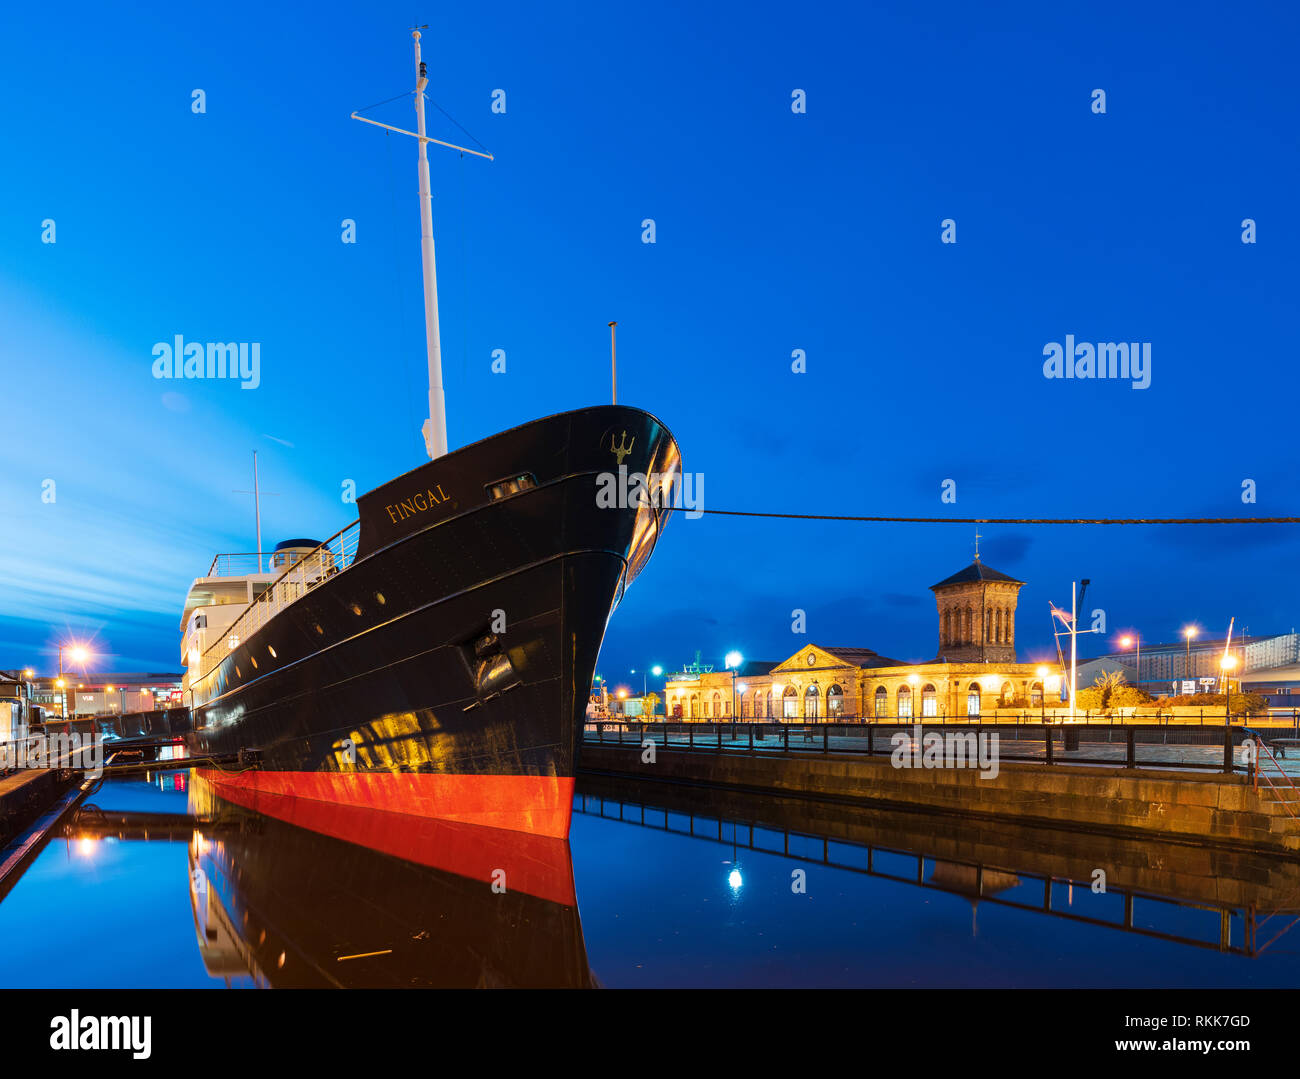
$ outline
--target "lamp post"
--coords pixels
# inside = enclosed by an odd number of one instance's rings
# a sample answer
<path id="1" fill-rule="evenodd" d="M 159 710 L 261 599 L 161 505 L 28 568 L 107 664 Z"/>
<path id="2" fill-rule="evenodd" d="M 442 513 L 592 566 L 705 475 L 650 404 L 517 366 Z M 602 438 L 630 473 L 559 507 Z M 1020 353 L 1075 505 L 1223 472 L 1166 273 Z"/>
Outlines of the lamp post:
<path id="1" fill-rule="evenodd" d="M 1230 673 L 1236 664 L 1236 657 L 1231 655 L 1225 655 L 1221 662 L 1225 686 L 1225 726 L 1231 726 L 1230 700 L 1231 696 L 1231 678 Z"/>
<path id="2" fill-rule="evenodd" d="M 727 653 L 724 660 L 726 668 L 730 669 L 732 682 L 732 717 L 734 721 L 736 714 L 736 673 L 738 668 L 743 662 L 743 658 L 742 654 L 734 650 Z"/>
<path id="3" fill-rule="evenodd" d="M 1046 666 L 1039 666 L 1035 672 L 1040 680 L 1040 718 L 1045 726 L 1045 701 L 1047 681 L 1049 670 Z"/>
<path id="4" fill-rule="evenodd" d="M 663 669 L 661 665 L 656 664 L 651 669 L 651 673 L 658 679 L 663 673 Z M 666 684 L 664 690 L 665 722 L 668 720 L 668 705 L 667 701 Z"/>
<path id="5" fill-rule="evenodd" d="M 912 673 L 907 678 L 911 688 L 909 700 L 911 714 L 908 718 L 918 719 L 918 711 L 916 705 L 917 691 L 917 687 L 919 683 L 919 677 L 916 673 Z"/>
<path id="6" fill-rule="evenodd" d="M 1190 651 L 1190 645 L 1191 641 L 1197 634 L 1197 627 L 1190 625 L 1184 628 L 1183 632 L 1186 642 L 1185 679 L 1191 678 Z"/>
<path id="7" fill-rule="evenodd" d="M 1140 666 L 1140 639 L 1136 634 L 1123 636 L 1120 641 L 1121 646 L 1126 649 L 1132 646 L 1135 651 L 1135 684 L 1136 688 L 1140 688 L 1141 679 Z"/>
<path id="8" fill-rule="evenodd" d="M 64 674 L 63 669 L 63 655 L 66 649 L 71 660 L 84 666 L 89 657 L 88 651 L 84 646 L 76 644 L 60 644 L 58 648 L 59 677 L 57 684 L 61 692 L 61 713 L 64 720 L 68 719 Z"/>

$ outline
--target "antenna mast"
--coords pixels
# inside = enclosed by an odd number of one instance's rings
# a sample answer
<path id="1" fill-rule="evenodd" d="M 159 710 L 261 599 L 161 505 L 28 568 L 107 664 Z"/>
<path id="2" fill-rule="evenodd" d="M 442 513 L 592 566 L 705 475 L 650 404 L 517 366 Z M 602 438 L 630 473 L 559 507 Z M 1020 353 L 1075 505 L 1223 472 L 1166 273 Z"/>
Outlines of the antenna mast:
<path id="1" fill-rule="evenodd" d="M 263 573 L 263 558 L 262 537 L 260 519 L 260 491 L 258 478 L 257 451 L 253 450 L 254 476 L 254 487 L 256 530 L 258 561 L 258 573 Z"/>

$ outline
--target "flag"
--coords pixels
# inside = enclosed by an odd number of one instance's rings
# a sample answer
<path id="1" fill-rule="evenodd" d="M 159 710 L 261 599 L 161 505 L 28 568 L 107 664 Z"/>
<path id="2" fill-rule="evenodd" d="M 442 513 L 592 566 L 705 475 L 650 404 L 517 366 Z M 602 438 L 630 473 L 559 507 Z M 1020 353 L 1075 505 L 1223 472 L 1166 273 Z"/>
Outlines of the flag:
<path id="1" fill-rule="evenodd" d="M 1073 616 L 1069 613 L 1059 609 L 1049 602 L 1052 616 L 1060 619 L 1067 627 L 1073 620 Z"/>

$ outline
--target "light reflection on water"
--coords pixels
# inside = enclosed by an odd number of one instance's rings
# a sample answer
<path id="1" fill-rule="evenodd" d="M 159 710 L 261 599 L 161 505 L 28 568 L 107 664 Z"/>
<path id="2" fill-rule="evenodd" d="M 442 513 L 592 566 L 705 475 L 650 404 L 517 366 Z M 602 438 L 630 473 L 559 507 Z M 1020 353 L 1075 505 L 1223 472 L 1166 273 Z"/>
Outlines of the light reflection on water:
<path id="1" fill-rule="evenodd" d="M 0 903 L 0 985 L 7 987 L 188 987 L 278 985 L 562 985 L 647 986 L 1294 986 L 1300 983 L 1300 957 L 1288 934 L 1273 940 L 1300 912 L 1300 865 L 1086 836 L 1035 838 L 995 826 L 719 796 L 644 794 L 645 806 L 582 783 L 569 844 L 578 908 L 516 893 L 504 904 L 482 884 L 237 810 L 197 835 L 191 822 L 169 829 L 159 821 L 211 808 L 192 799 L 187 772 L 108 781 L 89 801 L 108 818 L 151 822 L 148 839 L 74 830 L 48 843 Z M 1093 864 L 1110 866 L 1108 893 L 1095 895 L 1087 884 Z M 1281 908 L 1258 932 L 1249 956 L 1247 900 L 1258 907 L 1257 921 Z"/>

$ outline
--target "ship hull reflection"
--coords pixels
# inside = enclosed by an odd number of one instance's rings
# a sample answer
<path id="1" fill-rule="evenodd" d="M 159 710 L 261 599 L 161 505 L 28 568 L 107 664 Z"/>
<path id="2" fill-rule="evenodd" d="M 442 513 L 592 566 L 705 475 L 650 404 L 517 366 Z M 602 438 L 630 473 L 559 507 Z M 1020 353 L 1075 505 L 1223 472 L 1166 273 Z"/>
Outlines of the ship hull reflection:
<path id="1" fill-rule="evenodd" d="M 448 836 L 389 833 L 377 849 L 267 816 L 218 797 L 209 783 L 196 779 L 190 792 L 190 812 L 213 823 L 194 833 L 189 844 L 190 898 L 199 947 L 209 974 L 228 980 L 251 978 L 255 985 L 281 988 L 380 987 L 590 987 L 592 983 L 577 905 L 572 902 L 572 869 L 566 842 L 561 865 L 550 850 L 542 876 L 550 881 L 566 871 L 568 903 L 527 892 L 512 877 L 512 869 L 527 877 L 526 858 L 489 867 L 478 855 L 461 864 L 470 875 L 449 870 L 453 852 L 429 849 Z M 343 822 L 345 836 L 377 835 L 381 827 Z M 468 835 L 453 837 L 461 850 L 472 846 Z"/>

